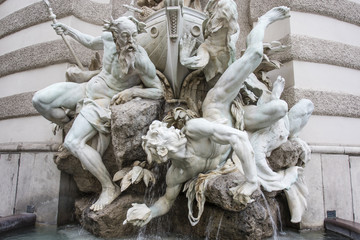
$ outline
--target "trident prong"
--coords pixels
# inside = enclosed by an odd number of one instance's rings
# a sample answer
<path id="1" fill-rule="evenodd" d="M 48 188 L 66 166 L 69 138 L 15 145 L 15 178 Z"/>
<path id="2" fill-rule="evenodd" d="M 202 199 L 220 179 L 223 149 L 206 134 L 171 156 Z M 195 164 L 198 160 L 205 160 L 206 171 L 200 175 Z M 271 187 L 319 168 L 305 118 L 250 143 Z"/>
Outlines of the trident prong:
<path id="1" fill-rule="evenodd" d="M 60 34 L 60 35 L 70 51 L 70 52 L 75 59 L 75 60 L 77 64 L 81 70 L 84 70 L 84 68 L 82 64 L 76 55 L 74 51 L 64 34 L 65 33 Z M 48 7 L 48 10 L 50 14 L 50 16 L 49 16 L 54 24 L 57 23 L 56 16 L 55 14 L 54 14 L 49 1 L 47 0 L 43 0 Z"/>

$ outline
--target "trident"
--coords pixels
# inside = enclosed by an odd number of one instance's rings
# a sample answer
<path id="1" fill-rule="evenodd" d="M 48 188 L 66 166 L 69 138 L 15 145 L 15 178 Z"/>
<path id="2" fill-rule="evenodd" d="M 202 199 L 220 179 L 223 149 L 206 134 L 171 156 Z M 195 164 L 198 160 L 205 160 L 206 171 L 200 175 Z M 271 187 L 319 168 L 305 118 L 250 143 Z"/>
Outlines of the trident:
<path id="1" fill-rule="evenodd" d="M 60 35 L 70 51 L 72 55 L 75 59 L 77 64 L 81 70 L 84 70 L 84 68 L 77 56 L 76 56 L 74 51 L 73 49 L 66 38 L 63 32 L 61 35 Z M 51 18 L 54 24 L 57 23 L 56 16 L 53 12 L 49 2 L 48 0 L 43 0 L 46 4 L 48 7 L 48 8 L 50 15 L 49 17 Z"/>

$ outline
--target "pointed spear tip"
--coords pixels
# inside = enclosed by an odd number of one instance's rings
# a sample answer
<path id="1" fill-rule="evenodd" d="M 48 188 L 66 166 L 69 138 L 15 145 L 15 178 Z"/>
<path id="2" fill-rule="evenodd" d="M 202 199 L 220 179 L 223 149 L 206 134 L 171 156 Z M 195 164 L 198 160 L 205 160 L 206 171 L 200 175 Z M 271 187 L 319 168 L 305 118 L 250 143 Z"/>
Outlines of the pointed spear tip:
<path id="1" fill-rule="evenodd" d="M 42 0 L 48 5 L 46 6 L 50 7 L 50 4 L 48 0 Z"/>

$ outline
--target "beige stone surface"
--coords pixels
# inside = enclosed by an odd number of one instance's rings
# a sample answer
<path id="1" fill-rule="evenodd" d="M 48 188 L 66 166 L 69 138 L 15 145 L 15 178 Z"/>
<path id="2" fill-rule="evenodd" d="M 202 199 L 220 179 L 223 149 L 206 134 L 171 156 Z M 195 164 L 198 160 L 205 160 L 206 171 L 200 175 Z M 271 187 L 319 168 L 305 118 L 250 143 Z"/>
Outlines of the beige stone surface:
<path id="1" fill-rule="evenodd" d="M 19 0 L 14 0 L 8 1 L 4 0 L 0 9 L 0 18 L 4 18 L 5 17 L 13 12 L 17 11 L 30 5 L 37 2 L 39 2 L 42 0 L 25 0 L 27 1 Z"/>
<path id="2" fill-rule="evenodd" d="M 360 19 L 358 15 L 360 8 L 360 4 L 356 3 L 352 1 L 344 0 L 330 0 L 324 1 L 302 0 L 274 0 L 270 1 L 266 0 L 251 0 L 250 16 L 252 21 L 256 21 L 257 18 L 273 7 L 284 5 L 290 7 L 292 11 L 297 11 L 301 12 L 312 13 L 320 15 L 327 16 L 337 19 L 341 21 L 348 22 L 356 25 L 360 25 Z"/>
<path id="3" fill-rule="evenodd" d="M 19 117 L 30 116 L 38 115 L 38 113 L 33 106 L 31 100 L 33 96 L 34 92 L 26 92 L 24 93 L 18 94 L 2 98 L 0 98 L 0 118 L 1 120 L 6 119 Z"/>
<path id="4" fill-rule="evenodd" d="M 54 83 L 65 81 L 65 72 L 67 68 L 68 64 L 66 62 L 61 64 L 57 64 L 35 69 L 24 72 L 20 72 L 2 77 L 1 79 L 0 98 L 22 93 L 27 92 L 31 92 L 39 90 L 48 86 Z"/>
<path id="5" fill-rule="evenodd" d="M 359 146 L 360 126 L 360 119 L 358 118 L 333 117 L 329 116 L 324 116 L 312 115 L 309 120 L 309 121 L 300 134 L 300 138 L 307 142 L 311 145 L 331 145 L 354 146 Z"/>
<path id="6" fill-rule="evenodd" d="M 57 35 L 53 28 L 51 26 L 52 22 L 48 21 L 47 22 L 41 23 L 19 31 L 0 39 L 0 55 L 26 47 L 44 42 L 58 40 L 62 38 Z M 84 33 L 89 34 L 95 36 L 100 36 L 102 33 L 102 26 L 91 24 L 72 16 L 68 16 L 66 17 L 58 20 L 58 21 L 70 26 L 72 26 L 76 29 L 81 29 Z"/>
<path id="7" fill-rule="evenodd" d="M 295 34 L 291 33 L 279 41 L 286 45 L 290 45 L 292 47 L 283 52 L 276 54 L 275 53 L 273 58 L 285 62 L 293 60 L 297 60 L 311 62 L 335 65 L 360 70 L 360 65 L 358 61 L 357 62 L 357 57 L 360 53 L 360 47 L 335 41 L 321 39 L 309 36 L 299 34 Z"/>
<path id="8" fill-rule="evenodd" d="M 0 154 L 0 182 L 1 180 L 0 189 L 0 216 L 7 216 L 13 214 L 13 209 L 15 205 L 16 190 L 17 186 L 18 166 L 19 159 L 20 155 L 18 154 Z"/>
<path id="9" fill-rule="evenodd" d="M 359 188 L 360 178 L 360 157 L 351 156 L 350 159 L 351 173 L 352 193 L 353 199 L 354 217 L 354 221 L 360 223 L 360 192 Z"/>
<path id="10" fill-rule="evenodd" d="M 34 206 L 37 217 L 37 222 L 51 224 L 56 224 L 56 220 L 58 205 L 58 198 L 60 183 L 60 171 L 58 170 L 53 162 L 53 153 L 22 153 L 21 156 L 20 163 L 17 198 L 16 205 L 16 213 L 20 213 L 26 211 L 27 206 Z"/>
<path id="11" fill-rule="evenodd" d="M 302 99 L 308 99 L 312 101 L 315 107 L 313 113 L 314 115 L 331 116 L 337 116 L 353 118 L 360 118 L 360 107 L 359 109 L 360 96 L 351 94 L 331 92 L 325 91 L 302 89 L 294 88 L 287 88 L 282 95 L 282 98 L 287 101 L 290 107 Z"/>
<path id="12" fill-rule="evenodd" d="M 317 14 L 292 11 L 291 14 L 290 23 L 291 33 L 295 34 L 304 35 L 326 40 L 334 41 L 356 46 L 360 46 L 360 40 L 359 42 L 360 32 L 360 28 L 356 25 L 338 20 L 331 17 L 323 16 Z M 326 30 L 331 28 L 331 31 Z"/>
<path id="13" fill-rule="evenodd" d="M 359 80 L 360 70 L 352 69 L 333 65 L 317 63 L 298 61 L 292 61 L 294 68 L 294 74 L 296 81 L 295 86 L 300 89 L 315 89 L 321 91 L 343 93 L 351 94 L 359 96 L 360 94 L 360 82 Z"/>
<path id="14" fill-rule="evenodd" d="M 59 40 L 50 41 L 50 42 L 41 43 L 23 48 L 0 56 L 0 61 L 3 65 L 0 65 L 0 77 L 19 72 L 47 66 L 54 64 L 69 62 L 75 64 L 75 60 L 66 46 L 63 40 L 59 38 Z M 95 54 L 94 52 L 75 42 L 75 40 L 69 40 L 70 44 L 73 48 L 75 53 L 81 60 L 82 64 L 86 66 L 90 63 L 91 59 Z"/>
<path id="15" fill-rule="evenodd" d="M 103 23 L 103 20 L 109 18 L 110 13 L 113 8 L 112 4 L 105 4 L 87 0 L 80 0 L 76 1 L 70 0 L 58 0 L 56 1 L 52 1 L 52 8 L 58 19 L 72 15 L 87 22 L 99 25 L 100 27 Z M 10 14 L 0 20 L 0 25 L 4 27 L 0 33 L 0 38 L 9 35 L 18 31 L 50 20 L 49 17 L 48 9 L 42 0 L 38 2 Z M 11 11 L 5 7 L 4 10 Z M 116 3 L 121 1 L 113 1 Z M 123 4 L 124 0 L 120 2 Z"/>
<path id="16" fill-rule="evenodd" d="M 58 143 L 62 142 L 62 135 L 59 131 L 56 136 L 52 134 L 53 125 L 49 121 L 44 118 L 40 116 L 33 116 L 34 117 L 8 119 L 0 121 L 0 127 L 1 131 L 0 138 L 0 143 L 28 142 L 35 142 L 39 143 L 41 142 L 45 144 Z"/>
<path id="17" fill-rule="evenodd" d="M 305 182 L 308 187 L 309 191 L 309 195 L 307 199 L 308 203 L 308 207 L 305 213 L 301 222 L 301 229 L 321 227 L 323 225 L 324 217 L 324 205 L 323 196 L 324 192 L 323 191 L 322 167 L 321 154 L 312 154 L 311 159 L 306 165 L 304 174 L 305 176 Z"/>
<path id="18" fill-rule="evenodd" d="M 321 156 L 323 173 L 324 195 L 324 213 L 326 217 L 326 211 L 336 210 L 336 216 L 343 219 L 353 221 L 353 210 L 351 184 L 351 179 L 349 165 L 349 157 L 346 155 L 332 155 L 324 154 Z"/>

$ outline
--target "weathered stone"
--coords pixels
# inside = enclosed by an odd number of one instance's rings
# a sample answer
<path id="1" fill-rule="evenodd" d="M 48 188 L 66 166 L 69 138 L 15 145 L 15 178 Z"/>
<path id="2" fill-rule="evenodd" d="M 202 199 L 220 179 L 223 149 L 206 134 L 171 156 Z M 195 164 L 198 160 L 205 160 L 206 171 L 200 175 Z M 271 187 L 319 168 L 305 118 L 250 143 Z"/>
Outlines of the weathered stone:
<path id="1" fill-rule="evenodd" d="M 232 211 L 238 211 L 243 210 L 247 206 L 234 201 L 229 189 L 236 186 L 236 183 L 233 181 L 245 181 L 245 177 L 238 172 L 234 172 L 226 175 L 220 175 L 212 179 L 208 182 L 205 195 L 208 201 L 220 207 L 225 210 Z M 260 197 L 260 191 L 257 191 L 252 194 L 252 199 Z"/>
<path id="2" fill-rule="evenodd" d="M 135 99 L 124 104 L 117 105 L 112 107 L 112 141 L 114 148 L 114 152 L 117 163 L 120 166 L 126 166 L 137 160 L 142 161 L 146 160 L 146 155 L 141 146 L 142 140 L 141 136 L 145 135 L 151 122 L 159 118 L 163 111 L 163 102 L 158 100 L 140 99 Z"/>
<path id="3" fill-rule="evenodd" d="M 268 158 L 268 162 L 271 168 L 275 171 L 288 168 L 289 167 L 297 165 L 300 157 L 303 151 L 300 144 L 296 141 L 289 140 L 283 144 L 278 148 L 274 150 Z"/>
<path id="4" fill-rule="evenodd" d="M 192 239 L 235 239 L 240 240 L 244 239 L 249 240 L 263 239 L 272 235 L 273 231 L 272 225 L 266 205 L 263 198 L 259 198 L 254 202 L 250 204 L 243 210 L 235 212 L 224 210 L 212 204 L 206 203 L 205 206 L 205 210 L 199 222 L 195 227 L 191 226 L 187 218 L 187 206 L 183 203 L 187 201 L 185 197 L 181 195 L 175 203 L 174 210 L 171 214 L 174 227 L 173 232 L 176 233 L 185 235 Z M 276 206 L 276 201 L 273 199 L 268 199 L 271 214 L 275 222 L 277 221 L 275 212 Z"/>
<path id="5" fill-rule="evenodd" d="M 96 236 L 99 236 L 107 238 L 114 237 L 134 235 L 137 233 L 137 228 L 129 224 L 123 226 L 123 222 L 126 218 L 126 214 L 127 210 L 131 207 L 131 203 L 136 202 L 143 202 L 143 196 L 135 196 L 127 194 L 125 195 L 121 195 L 119 198 L 102 210 L 95 212 L 92 211 L 88 208 L 92 205 L 92 200 L 97 200 L 92 197 L 84 197 L 75 201 L 75 213 L 76 217 L 82 226 L 87 230 Z"/>
<path id="6" fill-rule="evenodd" d="M 103 162 L 112 177 L 121 168 L 123 161 L 126 165 L 130 165 L 137 160 L 146 160 L 146 156 L 141 146 L 141 136 L 145 134 L 148 129 L 148 126 L 153 120 L 158 119 L 160 114 L 162 114 L 162 101 L 142 99 L 135 99 L 124 104 L 118 105 L 112 107 L 112 141 L 103 156 Z M 101 186 L 98 180 L 89 172 L 83 168 L 79 160 L 69 153 L 68 157 L 60 159 L 54 159 L 59 169 L 73 176 L 78 187 L 81 192 L 92 192 L 99 193 L 101 190 Z M 64 128 L 65 135 L 68 132 L 72 125 L 73 121 L 70 121 Z"/>
<path id="7" fill-rule="evenodd" d="M 131 207 L 131 203 L 147 203 L 152 201 L 151 197 L 144 200 L 143 194 L 135 194 L 133 192 L 122 195 L 111 204 L 101 211 L 95 212 L 88 210 L 92 203 L 96 198 L 89 196 L 77 200 L 75 204 L 75 214 L 83 228 L 87 230 L 96 236 L 105 238 L 131 236 L 138 236 L 143 234 L 147 236 L 154 235 L 163 237 L 170 234 L 175 235 L 182 235 L 186 236 L 190 239 L 242 239 L 251 240 L 262 239 L 269 237 L 273 234 L 273 229 L 269 213 L 263 198 L 259 196 L 256 201 L 250 204 L 243 211 L 227 211 L 209 203 L 205 203 L 205 210 L 199 222 L 196 226 L 191 226 L 187 216 L 188 211 L 186 202 L 187 200 L 184 194 L 180 194 L 169 213 L 153 220 L 149 224 L 142 228 L 135 227 L 130 224 L 123 225 L 123 222 L 126 218 L 126 212 Z M 274 198 L 266 198 L 272 218 L 277 222 L 276 208 L 277 203 Z M 159 195 L 159 189 L 154 193 L 148 193 L 147 196 Z"/>

